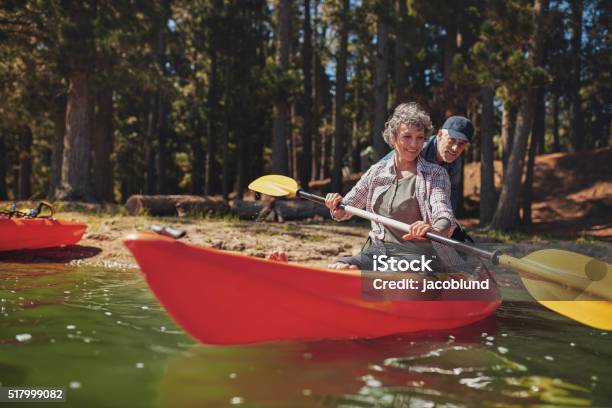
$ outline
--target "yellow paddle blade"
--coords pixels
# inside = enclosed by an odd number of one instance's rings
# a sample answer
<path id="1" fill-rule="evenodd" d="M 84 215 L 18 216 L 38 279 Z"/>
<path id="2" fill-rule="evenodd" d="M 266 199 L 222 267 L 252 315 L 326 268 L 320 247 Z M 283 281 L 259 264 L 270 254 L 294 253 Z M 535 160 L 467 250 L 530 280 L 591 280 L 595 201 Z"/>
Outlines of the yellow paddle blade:
<path id="1" fill-rule="evenodd" d="M 606 301 L 542 301 L 540 304 L 558 313 L 588 326 L 603 330 L 612 330 L 612 302 Z"/>
<path id="2" fill-rule="evenodd" d="M 607 330 L 612 330 L 612 302 L 603 300 L 582 291 L 562 286 L 558 284 L 544 281 L 522 278 L 522 282 L 527 290 L 540 304 L 560 314 L 584 324 L 598 329 Z"/>
<path id="3" fill-rule="evenodd" d="M 499 263 L 516 271 L 522 276 L 522 280 L 528 292 L 542 305 L 560 314 L 592 327 L 605 330 L 612 330 L 612 283 L 612 270 L 611 265 L 584 255 L 557 249 L 546 249 L 533 252 L 521 259 L 505 255 L 500 256 Z"/>
<path id="4" fill-rule="evenodd" d="M 562 298 L 556 297 L 550 298 L 533 296 L 538 300 L 574 300 L 581 292 L 603 300 L 612 300 L 612 265 L 602 261 L 577 253 L 555 249 L 544 249 L 532 253 L 520 259 L 505 255 L 500 256 L 498 263 L 516 271 L 524 277 L 541 280 L 575 290 L 569 297 Z"/>
<path id="5" fill-rule="evenodd" d="M 248 187 L 250 190 L 264 194 L 277 197 L 284 196 L 295 196 L 298 189 L 298 185 L 296 181 L 288 177 L 280 175 L 267 175 L 259 178 L 250 183 Z"/>

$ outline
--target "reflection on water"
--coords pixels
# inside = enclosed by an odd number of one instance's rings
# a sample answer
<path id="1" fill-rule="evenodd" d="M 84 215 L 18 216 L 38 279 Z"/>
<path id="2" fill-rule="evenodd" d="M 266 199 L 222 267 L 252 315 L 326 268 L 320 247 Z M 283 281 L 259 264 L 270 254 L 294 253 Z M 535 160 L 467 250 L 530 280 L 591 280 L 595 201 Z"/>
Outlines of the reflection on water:
<path id="1" fill-rule="evenodd" d="M 528 375 L 529 369 L 476 342 L 444 338 L 424 338 L 417 340 L 399 338 L 342 342 L 282 343 L 266 346 L 234 347 L 197 346 L 170 361 L 160 385 L 160 401 L 162 406 L 220 406 L 229 401 L 249 402 L 258 406 L 282 406 L 291 400 L 291 406 L 310 406 L 317 404 L 326 406 L 377 407 L 441 406 L 452 401 L 453 406 L 515 406 L 544 403 L 566 406 L 588 406 L 591 402 L 590 389 L 556 378 Z"/>
<path id="2" fill-rule="evenodd" d="M 3 386 L 61 386 L 68 390 L 68 402 L 60 406 L 201 407 L 233 406 L 284 407 L 335 406 L 344 407 L 443 407 L 586 406 L 612 406 L 606 385 L 612 383 L 612 347 L 607 333 L 581 326 L 531 303 L 521 301 L 521 294 L 510 294 L 514 301 L 506 302 L 493 318 L 452 332 L 348 341 L 280 342 L 243 346 L 208 346 L 196 344 L 175 325 L 155 299 L 138 271 L 86 268 L 52 264 L 0 264 L 0 381 Z"/>

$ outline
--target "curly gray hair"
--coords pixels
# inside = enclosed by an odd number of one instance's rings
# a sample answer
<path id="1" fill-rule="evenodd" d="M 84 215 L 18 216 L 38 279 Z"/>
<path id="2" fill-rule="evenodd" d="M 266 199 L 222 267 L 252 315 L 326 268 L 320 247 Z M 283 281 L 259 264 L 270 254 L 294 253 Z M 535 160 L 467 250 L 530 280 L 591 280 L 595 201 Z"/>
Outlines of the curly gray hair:
<path id="1" fill-rule="evenodd" d="M 433 129 L 430 117 L 416 102 L 411 102 L 409 103 L 402 103 L 396 107 L 392 116 L 385 124 L 385 128 L 383 132 L 383 137 L 386 143 L 390 145 L 393 148 L 400 127 L 403 123 L 408 126 L 412 126 L 423 131 L 426 136 L 430 135 Z"/>

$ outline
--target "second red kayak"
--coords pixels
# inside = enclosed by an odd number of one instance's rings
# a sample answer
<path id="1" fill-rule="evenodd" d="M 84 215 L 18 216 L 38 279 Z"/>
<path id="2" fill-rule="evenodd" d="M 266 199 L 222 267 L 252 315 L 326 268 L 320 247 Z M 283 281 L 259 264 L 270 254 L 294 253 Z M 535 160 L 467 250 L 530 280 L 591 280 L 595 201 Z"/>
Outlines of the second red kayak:
<path id="1" fill-rule="evenodd" d="M 363 299 L 361 273 L 357 271 L 338 271 L 276 262 L 183 243 L 170 238 L 148 233 L 134 233 L 123 240 L 135 257 L 149 285 L 161 303 L 178 324 L 193 337 L 206 344 L 238 344 L 277 340 L 330 339 L 346 339 L 364 337 L 380 337 L 392 334 L 453 329 L 484 319 L 495 311 L 501 302 L 497 288 L 493 282 L 486 296 L 468 300 L 369 301 Z"/>
<path id="2" fill-rule="evenodd" d="M 76 222 L 60 220 L 52 218 L 16 218 L 0 217 L 0 251 L 10 251 L 28 249 L 36 249 L 54 247 L 76 244 L 81 239 L 87 228 L 86 224 Z"/>

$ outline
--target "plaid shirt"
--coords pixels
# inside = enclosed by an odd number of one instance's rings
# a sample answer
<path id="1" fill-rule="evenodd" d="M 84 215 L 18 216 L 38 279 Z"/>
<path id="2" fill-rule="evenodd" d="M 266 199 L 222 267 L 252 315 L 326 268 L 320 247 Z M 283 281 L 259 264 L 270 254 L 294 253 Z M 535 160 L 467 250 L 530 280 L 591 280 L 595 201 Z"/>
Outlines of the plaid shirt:
<path id="1" fill-rule="evenodd" d="M 446 232 L 446 236 L 451 236 L 456 224 L 451 205 L 450 198 L 451 187 L 448 173 L 441 166 L 427 161 L 420 157 L 417 162 L 416 197 L 423 221 L 431 225 L 441 218 L 447 218 L 452 225 Z M 375 164 L 362 176 L 358 182 L 342 200 L 343 204 L 373 212 L 374 205 L 380 196 L 390 188 L 396 179 L 395 164 L 393 159 L 389 160 L 382 160 Z M 453 249 L 433 242 L 434 247 L 445 263 L 449 265 L 463 262 Z M 372 228 L 369 234 L 374 244 L 379 243 L 384 239 L 385 230 L 382 224 L 372 221 Z M 349 219 L 353 216 L 347 213 L 340 221 Z"/>

